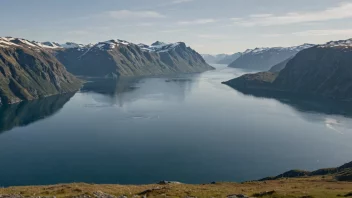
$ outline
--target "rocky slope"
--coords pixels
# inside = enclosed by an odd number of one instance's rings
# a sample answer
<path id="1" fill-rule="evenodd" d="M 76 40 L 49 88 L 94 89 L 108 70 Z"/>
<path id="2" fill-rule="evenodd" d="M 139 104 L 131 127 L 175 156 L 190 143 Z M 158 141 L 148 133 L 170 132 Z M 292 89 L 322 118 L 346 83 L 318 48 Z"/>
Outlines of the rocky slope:
<path id="1" fill-rule="evenodd" d="M 70 92 L 80 89 L 81 81 L 74 77 L 73 75 L 66 71 L 65 67 L 51 54 L 51 50 L 58 47 L 54 44 L 33 42 L 23 39 L 7 37 L 0 37 L 0 104 L 16 103 L 25 100 L 31 100 L 52 95 Z"/>
<path id="2" fill-rule="evenodd" d="M 341 100 L 348 100 L 352 99 L 352 39 L 347 40 L 336 41 L 306 49 L 300 52 L 286 64 L 286 66 L 281 72 L 276 75 L 270 72 L 265 72 L 251 75 L 251 74 L 242 76 L 224 83 L 236 88 L 257 89 L 263 89 L 311 95 L 316 95 Z"/>
<path id="3" fill-rule="evenodd" d="M 305 44 L 299 46 L 291 47 L 283 48 L 285 47 L 263 48 L 258 48 L 246 50 L 240 57 L 233 62 L 229 64 L 229 67 L 249 69 L 254 70 L 265 71 L 269 70 L 272 66 L 277 64 L 288 59 L 288 58 L 292 57 L 298 53 L 299 51 L 315 46 L 311 44 Z"/>
<path id="4" fill-rule="evenodd" d="M 167 74 L 188 73 L 195 73 L 214 69 L 205 62 L 201 55 L 181 42 L 169 44 L 160 42 L 156 42 L 151 45 L 139 44 L 138 45 L 122 40 L 110 40 L 92 45 L 64 48 L 55 50 L 55 54 L 59 61 L 65 65 L 68 71 L 76 75 L 96 77 L 108 77 L 131 76 L 163 75 Z"/>

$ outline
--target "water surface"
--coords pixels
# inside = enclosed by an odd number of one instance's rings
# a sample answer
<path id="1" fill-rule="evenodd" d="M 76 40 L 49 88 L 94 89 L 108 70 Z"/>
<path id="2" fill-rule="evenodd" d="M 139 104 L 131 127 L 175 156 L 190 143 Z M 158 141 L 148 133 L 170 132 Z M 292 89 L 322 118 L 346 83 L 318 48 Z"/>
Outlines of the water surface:
<path id="1" fill-rule="evenodd" d="M 162 180 L 174 180 L 189 183 L 207 183 L 213 181 L 245 181 L 278 174 L 293 168 L 312 170 L 319 168 L 337 166 L 352 160 L 352 132 L 351 105 L 313 99 L 269 96 L 261 94 L 242 93 L 220 83 L 247 72 L 218 66 L 217 70 L 200 74 L 121 80 L 117 82 L 107 82 L 101 81 L 89 83 L 78 93 L 51 97 L 44 99 L 0 108 L 0 186 L 48 184 L 75 182 L 133 184 L 152 183 Z"/>

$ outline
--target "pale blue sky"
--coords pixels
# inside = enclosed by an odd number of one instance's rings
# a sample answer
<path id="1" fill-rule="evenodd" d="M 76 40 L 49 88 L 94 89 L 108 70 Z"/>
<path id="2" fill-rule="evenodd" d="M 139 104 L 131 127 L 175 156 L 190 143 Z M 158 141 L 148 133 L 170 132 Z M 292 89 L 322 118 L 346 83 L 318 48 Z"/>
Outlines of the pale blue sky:
<path id="1" fill-rule="evenodd" d="M 193 48 L 202 53 L 230 53 L 256 47 L 285 46 L 298 45 L 304 43 L 322 43 L 333 40 L 352 38 L 352 0 L 296 0 L 292 1 L 284 0 L 98 0 L 1 0 L 0 5 L 0 36 L 9 36 L 25 38 L 30 40 L 63 42 L 72 41 L 86 44 L 113 39 L 122 39 L 137 43 L 144 43 L 149 44 L 157 40 L 168 42 L 184 41 Z"/>

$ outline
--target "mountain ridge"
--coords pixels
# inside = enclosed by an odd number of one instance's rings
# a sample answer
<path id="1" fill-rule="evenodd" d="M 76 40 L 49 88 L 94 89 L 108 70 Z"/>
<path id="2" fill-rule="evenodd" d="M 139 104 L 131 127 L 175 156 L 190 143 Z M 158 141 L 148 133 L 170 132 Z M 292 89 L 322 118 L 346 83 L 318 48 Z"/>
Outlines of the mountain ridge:
<path id="1" fill-rule="evenodd" d="M 257 89 L 270 91 L 287 92 L 299 94 L 313 95 L 330 98 L 338 100 L 352 100 L 352 39 L 347 40 L 333 41 L 320 45 L 305 49 L 296 54 L 293 58 L 289 60 L 284 68 L 279 72 L 261 72 L 254 74 L 247 74 L 223 83 L 228 85 L 236 89 L 242 89 L 253 90 Z"/>
<path id="2" fill-rule="evenodd" d="M 290 47 L 270 47 L 260 48 L 248 49 L 243 52 L 241 56 L 231 63 L 230 62 L 229 67 L 238 68 L 249 69 L 261 71 L 265 71 L 269 70 L 272 66 L 277 64 L 295 55 L 302 50 L 315 46 L 314 44 L 307 44 L 307 43 L 302 45 Z"/>
<path id="3" fill-rule="evenodd" d="M 55 55 L 58 60 L 65 65 L 68 71 L 76 75 L 83 76 L 101 77 L 112 76 L 118 77 L 121 76 L 138 76 L 159 75 L 183 73 L 196 73 L 214 69 L 214 68 L 207 64 L 201 56 L 201 55 L 191 48 L 186 46 L 185 42 L 170 43 L 156 42 L 151 45 L 141 44 L 135 44 L 124 40 L 116 39 L 110 40 L 82 47 L 70 48 L 63 48 L 55 50 Z"/>

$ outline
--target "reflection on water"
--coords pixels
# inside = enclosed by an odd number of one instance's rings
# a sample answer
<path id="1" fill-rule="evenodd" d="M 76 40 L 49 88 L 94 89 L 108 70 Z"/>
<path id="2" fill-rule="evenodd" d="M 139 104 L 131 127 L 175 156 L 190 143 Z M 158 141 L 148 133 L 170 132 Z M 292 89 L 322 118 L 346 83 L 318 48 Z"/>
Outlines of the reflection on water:
<path id="1" fill-rule="evenodd" d="M 81 90 L 84 93 L 88 92 L 93 92 L 105 95 L 103 98 L 99 96 L 95 98 L 97 101 L 109 104 L 110 105 L 117 104 L 121 107 L 127 102 L 131 102 L 146 97 L 151 98 L 155 100 L 172 100 L 181 102 L 185 100 L 186 95 L 192 90 L 192 87 L 196 86 L 198 74 L 178 76 L 163 77 L 153 78 L 131 78 L 109 79 L 103 79 L 87 82 Z"/>
<path id="2" fill-rule="evenodd" d="M 64 95 L 1 108 L 0 131 L 9 131 L 0 135 L 0 186 L 46 184 L 76 182 L 136 184 L 154 183 L 160 180 L 174 180 L 187 183 L 205 183 L 213 181 L 241 181 L 257 179 L 276 174 L 295 168 L 312 170 L 324 167 L 334 167 L 352 160 L 352 132 L 351 105 L 290 96 L 269 96 L 261 94 L 246 95 L 220 83 L 242 74 L 247 71 L 221 67 L 214 71 L 206 72 L 202 74 L 134 79 L 121 79 L 117 81 L 98 80 L 87 84 L 72 97 Z"/>
<path id="3" fill-rule="evenodd" d="M 330 99 L 318 97 L 290 93 L 284 92 L 271 92 L 266 90 L 242 89 L 235 89 L 245 95 L 254 96 L 254 97 L 275 99 L 281 103 L 289 106 L 299 113 L 297 114 L 302 118 L 310 122 L 317 122 L 324 123 L 325 126 L 335 132 L 340 134 L 344 134 L 346 130 L 352 129 L 352 124 L 348 118 L 352 118 L 352 102 L 344 101 L 338 101 Z"/>
<path id="4" fill-rule="evenodd" d="M 57 95 L 48 97 L 41 99 L 31 101 L 27 101 L 16 104 L 0 106 L 0 133 L 10 130 L 15 127 L 26 126 L 30 124 L 39 120 L 47 118 L 58 112 L 70 99 L 74 95 L 72 92 L 67 94 Z"/>
<path id="5" fill-rule="evenodd" d="M 238 91 L 246 95 L 251 95 L 256 97 L 265 98 L 270 98 L 275 99 L 284 104 L 289 105 L 299 111 L 306 112 L 314 112 L 326 114 L 331 115 L 342 115 L 348 117 L 352 117 L 352 102 L 346 102 L 333 100 L 329 99 L 325 99 L 320 97 L 315 97 L 296 94 L 292 94 L 285 92 L 272 92 L 265 90 L 257 90 L 235 89 Z"/>

